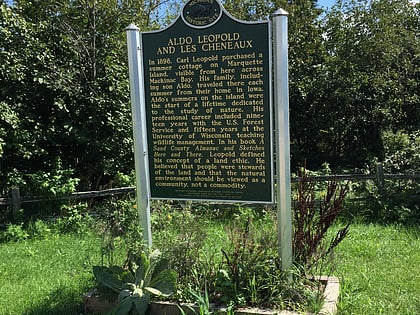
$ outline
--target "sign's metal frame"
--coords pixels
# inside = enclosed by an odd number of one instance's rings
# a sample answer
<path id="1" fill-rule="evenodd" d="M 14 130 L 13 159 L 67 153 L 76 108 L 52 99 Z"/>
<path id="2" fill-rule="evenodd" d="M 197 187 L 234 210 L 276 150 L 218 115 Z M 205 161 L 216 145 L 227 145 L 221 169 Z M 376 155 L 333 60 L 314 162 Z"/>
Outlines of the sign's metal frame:
<path id="1" fill-rule="evenodd" d="M 288 77 L 288 50 L 287 21 L 288 13 L 281 9 L 272 14 L 272 22 L 268 21 L 269 36 L 270 106 L 270 113 L 272 113 L 274 104 L 274 119 L 276 127 L 275 147 L 276 151 L 276 168 L 277 172 L 276 181 L 276 198 L 278 213 L 278 228 L 279 250 L 281 259 L 282 269 L 287 270 L 292 267 L 292 231 L 291 208 L 290 161 L 289 108 Z M 147 245 L 152 246 L 152 241 L 150 221 L 150 191 L 148 163 L 147 140 L 144 81 L 144 68 L 142 55 L 142 43 L 139 29 L 134 25 L 130 25 L 127 29 L 127 38 L 131 100 L 132 108 L 137 194 L 137 200 L 140 222 L 143 232 L 144 239 Z M 271 152 L 273 152 L 273 142 L 272 121 L 270 117 L 270 140 Z M 211 201 L 236 202 L 247 202 L 243 200 L 221 200 L 211 199 Z M 219 3 L 222 10 L 221 14 L 225 14 L 234 20 L 229 13 L 224 10 L 223 6 Z M 274 191 L 274 183 L 273 178 L 274 168 L 271 167 L 272 188 Z M 252 24 L 256 22 L 238 21 L 245 24 Z M 197 199 L 202 202 L 206 199 Z M 187 198 L 184 200 L 196 200 Z"/>

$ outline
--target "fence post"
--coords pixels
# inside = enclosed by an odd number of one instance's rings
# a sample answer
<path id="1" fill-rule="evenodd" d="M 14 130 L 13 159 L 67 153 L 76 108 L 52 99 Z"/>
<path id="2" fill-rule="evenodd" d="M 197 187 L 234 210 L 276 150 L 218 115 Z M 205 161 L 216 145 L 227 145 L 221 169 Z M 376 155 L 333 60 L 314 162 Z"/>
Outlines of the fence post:
<path id="1" fill-rule="evenodd" d="M 21 200 L 20 191 L 18 187 L 13 187 L 11 191 L 11 195 L 12 213 L 12 221 L 15 221 L 16 218 L 18 213 L 21 208 Z"/>
<path id="2" fill-rule="evenodd" d="M 378 190 L 382 197 L 385 196 L 386 191 L 385 188 L 385 181 L 383 165 L 382 163 L 378 163 L 376 167 L 376 175 Z"/>

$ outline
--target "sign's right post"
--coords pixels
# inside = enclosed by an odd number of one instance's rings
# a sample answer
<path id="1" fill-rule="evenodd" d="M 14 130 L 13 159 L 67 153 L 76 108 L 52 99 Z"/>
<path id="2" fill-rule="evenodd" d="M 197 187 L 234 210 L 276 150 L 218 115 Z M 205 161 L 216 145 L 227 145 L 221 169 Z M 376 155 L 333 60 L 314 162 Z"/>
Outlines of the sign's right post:
<path id="1" fill-rule="evenodd" d="M 288 75 L 288 27 L 287 23 L 288 17 L 288 13 L 281 9 L 275 12 L 272 16 L 273 34 L 273 78 L 274 82 L 273 86 L 274 94 L 274 113 L 276 136 L 275 135 L 277 186 L 277 205 L 278 237 L 282 270 L 291 270 L 293 260 L 292 245 L 292 222 L 291 199 L 290 151 L 289 114 L 289 98 Z"/>

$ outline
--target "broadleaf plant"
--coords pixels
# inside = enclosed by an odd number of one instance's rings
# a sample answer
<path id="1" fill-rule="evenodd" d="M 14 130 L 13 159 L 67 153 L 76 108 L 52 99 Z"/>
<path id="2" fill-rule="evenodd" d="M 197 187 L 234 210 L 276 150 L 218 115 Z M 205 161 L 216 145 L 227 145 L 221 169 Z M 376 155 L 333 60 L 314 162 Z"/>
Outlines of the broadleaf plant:
<path id="1" fill-rule="evenodd" d="M 127 314 L 145 315 L 149 305 L 151 296 L 169 296 L 176 292 L 175 286 L 177 278 L 176 272 L 168 268 L 167 260 L 160 259 L 160 252 L 156 250 L 150 252 L 147 250 L 136 254 L 131 253 L 127 260 L 125 268 L 118 266 L 93 266 L 93 272 L 100 287 L 107 287 L 118 294 L 118 304 L 106 314 L 111 315 L 129 315 Z"/>

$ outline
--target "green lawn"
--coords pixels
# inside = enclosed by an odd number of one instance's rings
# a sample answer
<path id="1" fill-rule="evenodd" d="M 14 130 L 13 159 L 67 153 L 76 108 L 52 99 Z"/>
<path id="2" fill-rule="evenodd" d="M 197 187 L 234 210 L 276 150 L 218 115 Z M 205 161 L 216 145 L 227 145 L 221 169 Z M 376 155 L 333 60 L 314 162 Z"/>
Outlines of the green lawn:
<path id="1" fill-rule="evenodd" d="M 338 248 L 336 255 L 336 274 L 341 280 L 341 290 L 339 314 L 364 315 L 389 314 L 420 314 L 420 228 L 407 229 L 403 227 L 356 224 L 351 227 L 350 233 Z M 83 293 L 92 286 L 92 266 L 100 262 L 100 241 L 97 237 L 86 235 L 66 235 L 47 240 L 35 240 L 0 245 L 0 315 L 44 315 L 51 314 L 64 315 L 81 314 L 80 305 Z"/>
<path id="2" fill-rule="evenodd" d="M 80 305 L 83 292 L 92 286 L 92 265 L 99 263 L 100 241 L 90 235 L 65 235 L 53 239 L 38 241 L 29 241 L 4 244 L 0 245 L 0 315 L 18 315 L 22 314 L 37 315 L 59 314 L 61 315 L 80 314 Z"/>
<path id="3" fill-rule="evenodd" d="M 403 227 L 370 225 L 353 225 L 348 236 L 338 248 L 336 258 L 337 267 L 336 274 L 341 280 L 341 290 L 339 310 L 339 314 L 378 314 L 413 315 L 420 314 L 420 231 L 419 227 L 408 229 Z"/>

